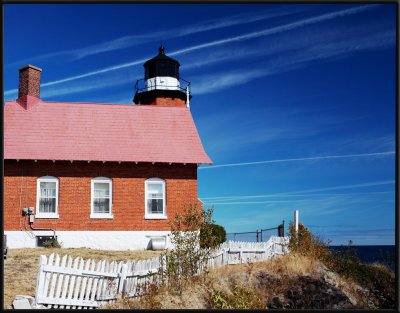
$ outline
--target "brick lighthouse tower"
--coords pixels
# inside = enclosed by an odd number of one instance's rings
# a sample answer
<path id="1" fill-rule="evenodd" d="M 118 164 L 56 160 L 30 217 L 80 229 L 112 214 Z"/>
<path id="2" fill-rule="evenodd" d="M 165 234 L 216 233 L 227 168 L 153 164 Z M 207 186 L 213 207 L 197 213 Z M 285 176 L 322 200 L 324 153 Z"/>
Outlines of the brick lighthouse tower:
<path id="1" fill-rule="evenodd" d="M 162 106 L 185 107 L 189 107 L 189 102 L 191 98 L 190 89 L 190 82 L 180 78 L 179 71 L 180 66 L 179 62 L 166 55 L 162 46 L 160 46 L 158 55 L 144 63 L 145 74 L 145 78 L 136 81 L 134 103 L 138 105 L 153 105 Z"/>

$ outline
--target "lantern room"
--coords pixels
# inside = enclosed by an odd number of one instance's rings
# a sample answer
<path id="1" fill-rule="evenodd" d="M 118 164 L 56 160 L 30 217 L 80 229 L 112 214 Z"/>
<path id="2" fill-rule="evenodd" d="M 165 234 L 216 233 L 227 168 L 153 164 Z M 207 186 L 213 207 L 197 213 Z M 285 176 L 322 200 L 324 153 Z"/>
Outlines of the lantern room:
<path id="1" fill-rule="evenodd" d="M 180 63 L 165 54 L 164 47 L 160 46 L 158 55 L 144 63 L 144 80 L 142 79 L 136 81 L 134 103 L 140 105 L 164 103 L 167 102 L 161 100 L 169 99 L 168 103 L 171 104 L 176 102 L 176 106 L 189 106 L 189 101 L 191 97 L 190 92 L 190 82 L 180 78 L 179 71 Z"/>

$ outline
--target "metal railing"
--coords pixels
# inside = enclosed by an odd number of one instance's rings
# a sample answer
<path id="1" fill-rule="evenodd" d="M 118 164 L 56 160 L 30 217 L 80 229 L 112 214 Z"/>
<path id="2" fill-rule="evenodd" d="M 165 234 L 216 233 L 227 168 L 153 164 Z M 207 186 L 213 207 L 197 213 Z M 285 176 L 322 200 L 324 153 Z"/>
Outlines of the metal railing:
<path id="1" fill-rule="evenodd" d="M 284 237 L 284 221 L 279 225 L 277 227 L 262 229 L 254 231 L 246 232 L 241 232 L 227 233 L 227 240 L 240 241 L 258 242 L 262 242 L 267 241 L 270 237 L 275 236 Z"/>
<path id="2" fill-rule="evenodd" d="M 181 78 L 177 80 L 180 83 L 177 85 L 169 85 L 161 84 L 157 85 L 157 81 L 155 78 L 154 83 L 154 85 L 148 86 L 147 87 L 146 81 L 148 81 L 144 79 L 140 79 L 136 80 L 135 87 L 135 94 L 138 93 L 154 90 L 177 90 L 186 93 L 188 92 L 190 96 L 191 95 L 190 86 L 190 82 L 185 80 Z"/>

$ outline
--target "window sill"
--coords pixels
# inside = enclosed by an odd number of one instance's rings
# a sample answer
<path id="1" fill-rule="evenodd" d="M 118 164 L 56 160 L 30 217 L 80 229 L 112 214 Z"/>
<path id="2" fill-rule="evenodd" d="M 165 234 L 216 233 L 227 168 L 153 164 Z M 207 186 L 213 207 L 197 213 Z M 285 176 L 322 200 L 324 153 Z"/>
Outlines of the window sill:
<path id="1" fill-rule="evenodd" d="M 35 215 L 35 218 L 38 219 L 58 219 L 59 217 L 59 215 L 57 214 L 41 214 L 39 213 Z"/>
<path id="2" fill-rule="evenodd" d="M 154 215 L 156 214 L 152 215 L 148 214 L 147 216 L 146 214 L 144 218 L 146 219 L 159 220 L 166 220 L 167 218 L 167 216 L 165 215 Z"/>
<path id="3" fill-rule="evenodd" d="M 113 215 L 103 214 L 105 215 L 101 214 L 91 214 L 90 217 L 92 219 L 113 219 Z"/>

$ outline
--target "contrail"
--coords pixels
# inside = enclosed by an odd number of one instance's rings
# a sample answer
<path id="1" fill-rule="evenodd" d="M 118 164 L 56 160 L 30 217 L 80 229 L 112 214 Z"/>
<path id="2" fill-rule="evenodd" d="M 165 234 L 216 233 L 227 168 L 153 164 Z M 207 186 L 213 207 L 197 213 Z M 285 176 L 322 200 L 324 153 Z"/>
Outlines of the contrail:
<path id="1" fill-rule="evenodd" d="M 224 199 L 229 200 L 233 198 L 239 199 L 240 197 L 244 198 L 250 197 L 254 197 L 277 196 L 281 196 L 298 194 L 312 192 L 346 189 L 365 187 L 377 186 L 382 185 L 394 184 L 395 182 L 394 180 L 391 180 L 387 181 L 382 181 L 366 183 L 346 185 L 342 185 L 315 189 L 309 189 L 297 191 L 286 192 L 271 194 L 264 195 L 248 196 L 235 196 L 213 197 L 201 197 L 200 199 L 205 201 L 205 203 L 207 199 L 212 200 L 221 201 Z"/>
<path id="2" fill-rule="evenodd" d="M 393 194 L 394 190 L 393 191 L 389 191 L 367 192 L 344 193 L 327 193 L 305 194 L 283 194 L 285 193 L 277 194 L 270 194 L 247 196 L 215 197 L 200 198 L 200 200 L 204 200 L 204 202 L 208 202 L 216 200 L 217 201 L 231 201 L 245 199 L 263 198 L 276 197 L 286 197 L 284 198 L 291 197 L 317 197 L 326 196 L 330 197 L 337 196 L 346 196 L 363 195 L 365 196 L 379 194 Z"/>
<path id="3" fill-rule="evenodd" d="M 363 11 L 372 9 L 379 5 L 371 5 L 369 6 L 360 6 L 358 7 L 325 14 L 291 23 L 281 26 L 274 27 L 266 30 L 249 33 L 237 36 L 214 41 L 186 48 L 170 53 L 170 55 L 174 55 L 186 53 L 192 51 L 209 47 L 228 43 L 236 41 L 246 40 L 256 38 L 263 36 L 274 34 L 290 30 L 304 26 L 321 22 L 344 16 L 349 15 L 355 14 Z"/>
<path id="4" fill-rule="evenodd" d="M 320 156 L 314 157 L 298 158 L 282 159 L 270 160 L 250 162 L 240 163 L 225 164 L 215 165 L 207 167 L 199 167 L 199 169 L 212 169 L 224 167 L 229 167 L 242 166 L 259 164 L 278 163 L 286 162 L 301 161 L 305 161 L 320 160 L 327 159 L 348 158 L 359 157 L 380 156 L 384 156 L 391 155 L 395 154 L 395 151 L 390 151 L 386 152 L 370 153 L 358 154 L 342 155 Z"/>
<path id="5" fill-rule="evenodd" d="M 169 55 L 177 55 L 201 49 L 224 44 L 231 42 L 251 39 L 287 31 L 304 26 L 333 19 L 339 17 L 355 14 L 364 11 L 372 9 L 381 5 L 375 4 L 373 5 L 366 5 L 325 14 L 280 26 L 275 27 L 261 31 L 249 33 L 237 36 L 214 41 L 178 50 L 169 53 Z M 54 85 L 96 75 L 103 73 L 128 67 L 144 63 L 148 59 L 142 59 L 109 67 L 102 69 L 54 81 L 42 84 L 42 87 Z M 4 92 L 4 95 L 8 95 L 17 92 L 17 89 L 13 89 Z"/>

